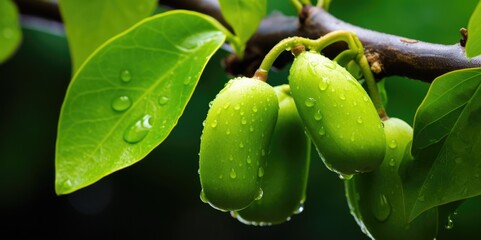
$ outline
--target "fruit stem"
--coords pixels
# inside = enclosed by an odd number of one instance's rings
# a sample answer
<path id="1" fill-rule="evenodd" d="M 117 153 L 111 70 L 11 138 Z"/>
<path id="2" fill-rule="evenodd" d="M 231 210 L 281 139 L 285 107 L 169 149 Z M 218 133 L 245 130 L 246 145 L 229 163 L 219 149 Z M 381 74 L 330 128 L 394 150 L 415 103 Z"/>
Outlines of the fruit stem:
<path id="1" fill-rule="evenodd" d="M 279 56 L 282 53 L 287 50 L 292 50 L 293 54 L 296 56 L 303 51 L 301 45 L 313 51 L 319 52 L 330 44 L 335 43 L 339 41 L 345 41 L 348 45 L 349 49 L 352 49 L 352 55 L 359 55 L 364 52 L 362 52 L 362 45 L 360 49 L 358 45 L 360 42 L 356 41 L 357 37 L 353 32 L 341 30 L 337 30 L 329 33 L 315 40 L 301 37 L 290 37 L 282 40 L 278 43 L 267 53 L 262 62 L 259 68 L 256 72 L 262 72 L 263 75 L 264 73 L 267 80 L 267 75 L 274 62 Z M 256 77 L 257 73 L 253 76 Z"/>
<path id="2" fill-rule="evenodd" d="M 389 119 L 388 118 L 388 117 L 382 102 L 382 99 L 376 82 L 373 75 L 366 57 L 363 53 L 362 56 L 358 59 L 358 63 L 361 68 L 363 76 L 366 81 L 368 91 L 371 99 L 378 113 L 379 117 L 383 120 Z"/>
<path id="3" fill-rule="evenodd" d="M 319 8 L 322 8 L 326 10 L 326 12 L 329 8 L 331 1 L 332 0 L 318 0 L 317 5 L 315 5 Z"/>
<path id="4" fill-rule="evenodd" d="M 299 14 L 302 10 L 302 6 L 303 7 L 301 2 L 298 1 L 300 0 L 292 0 L 290 1 L 291 3 L 294 7 Z"/>

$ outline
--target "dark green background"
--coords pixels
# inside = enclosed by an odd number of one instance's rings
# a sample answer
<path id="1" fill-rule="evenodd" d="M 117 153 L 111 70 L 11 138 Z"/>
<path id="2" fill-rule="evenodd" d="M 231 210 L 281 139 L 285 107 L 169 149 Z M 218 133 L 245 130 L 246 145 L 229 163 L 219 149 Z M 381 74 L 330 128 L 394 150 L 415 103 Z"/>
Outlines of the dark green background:
<path id="1" fill-rule="evenodd" d="M 366 239 L 350 214 L 345 200 L 343 184 L 336 174 L 327 171 L 317 154 L 313 151 L 307 197 L 304 212 L 293 217 L 291 221 L 277 226 L 267 227 L 255 227 L 243 225 L 228 214 L 213 209 L 199 200 L 200 185 L 197 173 L 198 163 L 199 140 L 208 104 L 228 79 L 221 68 L 221 60 L 227 53 L 222 50 L 211 60 L 203 75 L 191 101 L 175 129 L 165 141 L 142 161 L 128 168 L 115 173 L 86 188 L 65 196 L 56 196 L 54 190 L 54 160 L 56 128 L 60 108 L 70 77 L 70 62 L 67 43 L 62 31 L 54 31 L 56 25 L 46 28 L 39 19 L 24 24 L 24 38 L 20 48 L 13 58 L 0 66 L 0 159 L 0 199 L 1 235 L 42 239 L 78 239 L 82 238 L 133 239 L 189 239 L 193 238 L 234 239 Z M 461 38 L 458 30 L 466 25 L 477 0 L 450 1 L 426 0 L 387 1 L 379 0 L 334 0 L 331 6 L 331 12 L 340 19 L 363 27 L 425 41 L 446 44 L 454 44 Z M 387 109 L 390 116 L 402 118 L 411 124 L 417 107 L 426 93 L 428 85 L 414 80 L 394 77 L 388 79 L 386 84 L 389 97 Z M 481 232 L 481 198 L 477 197 L 467 201 L 462 205 L 454 219 L 454 228 L 448 231 L 441 227 L 438 239 L 477 239 Z M 270 0 L 269 9 L 280 9 L 291 15 L 296 14 L 288 0 Z M 275 85 L 286 82 L 287 68 L 271 75 L 271 83 Z"/>

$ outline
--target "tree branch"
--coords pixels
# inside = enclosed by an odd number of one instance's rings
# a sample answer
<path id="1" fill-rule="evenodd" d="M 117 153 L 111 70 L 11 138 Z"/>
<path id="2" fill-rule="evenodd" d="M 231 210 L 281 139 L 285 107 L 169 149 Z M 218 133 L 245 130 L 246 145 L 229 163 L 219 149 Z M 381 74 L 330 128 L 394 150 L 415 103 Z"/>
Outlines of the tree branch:
<path id="1" fill-rule="evenodd" d="M 424 42 L 369 30 L 341 21 L 322 9 L 306 6 L 298 18 L 286 17 L 278 14 L 270 16 L 263 21 L 257 32 L 248 44 L 246 51 L 246 58 L 240 61 L 236 56 L 231 56 L 226 59 L 226 68 L 233 74 L 252 75 L 252 70 L 257 68 L 254 64 L 262 60 L 263 56 L 278 42 L 284 38 L 291 36 L 300 36 L 314 39 L 333 31 L 340 30 L 354 31 L 363 44 L 367 58 L 376 78 L 380 79 L 388 76 L 401 76 L 426 82 L 431 82 L 437 77 L 445 73 L 455 70 L 476 67 L 481 67 L 481 56 L 470 59 L 466 59 L 464 48 L 461 44 L 445 45 Z M 336 44 L 326 49 L 325 54 L 329 57 L 333 57 L 346 48 L 344 44 Z M 277 66 L 281 67 L 292 58 L 285 56 L 279 59 Z"/>
<path id="2" fill-rule="evenodd" d="M 240 60 L 233 54 L 224 59 L 224 65 L 227 72 L 233 75 L 239 75 L 252 76 L 269 50 L 282 39 L 293 36 L 300 36 L 314 39 L 333 31 L 340 30 L 346 30 L 355 32 L 365 47 L 365 53 L 376 78 L 380 79 L 384 77 L 397 75 L 427 82 L 431 82 L 438 76 L 454 70 L 475 67 L 481 67 L 481 56 L 470 59 L 466 58 L 463 44 L 444 45 L 424 42 L 369 30 L 341 21 L 322 9 L 306 5 L 298 17 L 288 17 L 279 13 L 270 15 L 263 20 L 257 32 L 248 43 L 244 59 Z M 160 4 L 171 8 L 192 10 L 212 16 L 230 29 L 230 27 L 222 16 L 217 0 L 159 0 Z M 38 16 L 52 20 L 61 21 L 57 5 L 46 1 L 15 0 L 22 14 Z M 344 44 L 333 44 L 324 51 L 325 55 L 331 58 L 346 48 Z M 276 60 L 274 67 L 281 68 L 294 59 L 287 51 Z M 464 43 L 466 35 L 463 31 L 463 37 L 460 42 Z"/>

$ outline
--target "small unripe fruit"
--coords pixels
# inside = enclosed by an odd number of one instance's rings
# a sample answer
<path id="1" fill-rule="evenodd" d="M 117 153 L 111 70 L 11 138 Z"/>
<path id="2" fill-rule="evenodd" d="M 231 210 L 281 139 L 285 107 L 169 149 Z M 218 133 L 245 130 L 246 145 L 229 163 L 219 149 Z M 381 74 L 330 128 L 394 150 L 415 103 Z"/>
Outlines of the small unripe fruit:
<path id="1" fill-rule="evenodd" d="M 237 78 L 229 81 L 212 102 L 205 121 L 201 138 L 199 168 L 200 180 L 202 188 L 201 198 L 215 208 L 224 211 L 233 211 L 245 208 L 257 198 L 262 196 L 260 181 L 263 176 L 269 145 L 277 118 L 278 112 L 278 102 L 276 94 L 272 87 L 263 81 L 247 78 Z"/>
<path id="2" fill-rule="evenodd" d="M 290 94 L 290 90 L 288 85 L 281 85 L 275 87 L 279 102 L 279 112 L 277 121 L 271 143 L 264 175 L 262 181 L 263 197 L 259 200 L 254 201 L 249 207 L 240 211 L 231 213 L 243 223 L 262 226 L 282 223 L 286 221 L 293 215 L 302 212 L 309 172 L 311 142 L 304 132 L 304 126 L 299 116 L 294 102 Z"/>
<path id="3" fill-rule="evenodd" d="M 351 212 L 358 224 L 368 236 L 374 239 L 391 239 L 396 240 L 413 239 L 415 240 L 434 239 L 437 233 L 438 219 L 438 213 L 437 208 L 430 209 L 409 223 L 408 218 L 409 213 L 405 212 L 404 194 L 403 189 L 402 176 L 403 167 L 411 161 L 413 161 L 410 151 L 413 133 L 412 127 L 401 119 L 393 118 L 384 121 L 384 126 L 387 142 L 385 159 L 379 168 L 372 172 L 357 175 L 345 181 L 345 185 L 346 195 Z"/>
<path id="4" fill-rule="evenodd" d="M 381 164 L 385 151 L 385 138 L 382 123 L 374 106 L 367 93 L 356 79 L 345 69 L 329 59 L 315 52 L 302 52 L 295 59 L 290 70 L 289 81 L 293 97 L 300 115 L 312 140 L 325 164 L 330 170 L 343 175 L 351 175 L 358 173 L 373 171 Z"/>

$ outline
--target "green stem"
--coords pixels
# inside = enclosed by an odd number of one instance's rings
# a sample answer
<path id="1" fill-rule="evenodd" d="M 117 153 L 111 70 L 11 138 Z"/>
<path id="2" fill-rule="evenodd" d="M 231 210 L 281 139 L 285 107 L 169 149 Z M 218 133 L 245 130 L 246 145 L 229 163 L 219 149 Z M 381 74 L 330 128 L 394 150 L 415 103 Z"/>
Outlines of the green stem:
<path id="1" fill-rule="evenodd" d="M 300 0 L 290 0 L 291 3 L 297 11 L 298 13 L 302 11 L 302 7 L 303 7 L 301 2 L 298 1 Z"/>
<path id="2" fill-rule="evenodd" d="M 363 54 L 360 59 L 359 58 L 358 62 L 361 68 L 364 78 L 366 81 L 367 86 L 370 97 L 377 111 L 380 118 L 384 120 L 388 118 L 387 114 L 383 105 L 381 96 L 376 82 L 374 78 L 374 76 L 371 70 L 368 62 L 367 59 L 364 54 Z"/>
<path id="3" fill-rule="evenodd" d="M 348 47 L 359 54 L 359 50 L 356 42 L 353 36 L 355 36 L 353 32 L 348 31 L 338 30 L 327 34 L 319 38 L 314 40 L 301 37 L 290 37 L 282 40 L 277 44 L 267 53 L 262 62 L 258 70 L 259 72 L 263 72 L 266 77 L 268 73 L 274 62 L 283 51 L 290 50 L 301 45 L 311 50 L 319 52 L 327 46 L 333 43 L 340 41 L 345 41 L 348 45 Z"/>
<path id="4" fill-rule="evenodd" d="M 328 11 L 331 1 L 332 0 L 318 0 L 316 7 L 321 8 L 322 8 L 327 11 Z"/>

